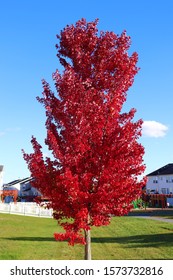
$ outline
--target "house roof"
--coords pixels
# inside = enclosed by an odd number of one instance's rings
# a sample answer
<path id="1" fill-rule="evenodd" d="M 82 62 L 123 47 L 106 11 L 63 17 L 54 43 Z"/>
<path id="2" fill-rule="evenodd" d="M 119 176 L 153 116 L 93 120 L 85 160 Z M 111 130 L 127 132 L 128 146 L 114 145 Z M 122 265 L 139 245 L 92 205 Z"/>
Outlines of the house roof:
<path id="1" fill-rule="evenodd" d="M 22 184 L 20 183 L 26 183 L 31 181 L 33 179 L 30 177 L 28 177 L 23 179 L 18 179 L 13 181 L 6 184 L 5 183 L 5 187 L 8 187 L 16 185 L 18 183 Z"/>
<path id="2" fill-rule="evenodd" d="M 170 163 L 166 165 L 146 175 L 149 176 L 153 176 L 164 175 L 168 175 L 173 174 L 173 163 Z"/>

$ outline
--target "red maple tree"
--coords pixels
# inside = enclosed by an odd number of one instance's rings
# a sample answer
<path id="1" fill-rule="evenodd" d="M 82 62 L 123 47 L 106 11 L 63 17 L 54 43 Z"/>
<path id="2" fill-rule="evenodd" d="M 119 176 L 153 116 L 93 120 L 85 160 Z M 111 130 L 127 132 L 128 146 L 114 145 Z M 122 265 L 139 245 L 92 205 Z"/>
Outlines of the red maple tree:
<path id="1" fill-rule="evenodd" d="M 54 208 L 54 217 L 66 232 L 54 234 L 56 240 L 68 240 L 71 245 L 78 243 L 85 244 L 85 259 L 91 259 L 90 232 L 92 226 L 108 225 L 112 216 L 126 215 L 132 207 L 132 201 L 140 195 L 144 180 L 139 181 L 138 176 L 142 174 L 145 168 L 143 162 L 144 147 L 137 141 L 141 135 L 142 120 L 134 121 L 135 109 L 131 109 L 129 113 L 122 113 L 122 108 L 127 96 L 127 91 L 133 83 L 135 75 L 138 71 L 137 65 L 138 56 L 136 52 L 129 56 L 128 52 L 131 42 L 125 31 L 120 35 L 110 32 L 98 32 L 97 26 L 98 20 L 87 23 L 85 19 L 81 19 L 74 25 L 66 26 L 57 37 L 59 41 L 57 47 L 57 56 L 64 69 L 63 73 L 57 71 L 53 74 L 57 95 L 52 92 L 48 83 L 43 80 L 43 97 L 37 99 L 45 106 L 47 135 L 45 142 L 54 157 L 44 159 L 41 146 L 33 136 L 32 141 L 34 152 L 30 154 L 23 153 L 34 181 L 34 185 L 44 195 L 49 198 L 49 207 Z"/>

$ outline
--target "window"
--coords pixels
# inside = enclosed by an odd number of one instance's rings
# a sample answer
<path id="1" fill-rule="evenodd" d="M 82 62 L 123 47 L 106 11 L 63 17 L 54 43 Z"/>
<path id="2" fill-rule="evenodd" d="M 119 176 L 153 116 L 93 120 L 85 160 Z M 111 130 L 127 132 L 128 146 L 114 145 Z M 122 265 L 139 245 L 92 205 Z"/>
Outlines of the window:
<path id="1" fill-rule="evenodd" d="M 164 194 L 169 194 L 169 188 L 161 188 L 161 193 Z"/>
<path id="2" fill-rule="evenodd" d="M 168 176 L 170 177 L 166 177 L 166 183 L 173 183 L 173 176 Z"/>
<path id="3" fill-rule="evenodd" d="M 166 194 L 166 188 L 161 188 L 161 192 L 162 194 Z"/>
<path id="4" fill-rule="evenodd" d="M 156 178 L 153 178 L 153 183 L 158 183 L 158 177 L 154 177 Z"/>

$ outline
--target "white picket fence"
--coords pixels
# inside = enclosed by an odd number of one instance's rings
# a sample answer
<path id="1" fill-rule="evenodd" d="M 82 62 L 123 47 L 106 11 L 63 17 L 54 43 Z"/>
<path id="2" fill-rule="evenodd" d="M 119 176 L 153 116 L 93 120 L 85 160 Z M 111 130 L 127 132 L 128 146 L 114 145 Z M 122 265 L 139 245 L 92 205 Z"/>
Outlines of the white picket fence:
<path id="1" fill-rule="evenodd" d="M 27 202 L 7 203 L 1 203 L 0 201 L 0 213 L 3 213 L 16 214 L 30 216 L 43 217 L 47 217 L 52 218 L 53 212 L 53 210 L 52 209 L 48 209 L 44 207 L 42 207 L 35 203 L 30 202 L 26 203 Z"/>

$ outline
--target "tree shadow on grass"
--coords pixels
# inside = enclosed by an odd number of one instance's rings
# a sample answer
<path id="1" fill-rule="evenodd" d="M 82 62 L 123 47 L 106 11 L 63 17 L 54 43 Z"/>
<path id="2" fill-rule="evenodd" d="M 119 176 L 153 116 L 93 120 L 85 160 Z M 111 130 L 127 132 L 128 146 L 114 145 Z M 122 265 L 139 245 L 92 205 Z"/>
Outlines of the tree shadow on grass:
<path id="1" fill-rule="evenodd" d="M 122 244 L 124 247 L 129 248 L 135 248 L 156 247 L 162 247 L 160 246 L 169 247 L 173 246 L 173 233 L 162 233 L 164 234 L 142 235 L 127 236 L 121 237 L 92 237 L 92 243 L 112 243 Z M 56 242 L 56 240 L 52 237 L 15 237 L 5 238 L 6 237 L 2 238 L 6 240 L 18 241 L 22 241 L 41 242 Z"/>
<path id="2" fill-rule="evenodd" d="M 54 237 L 13 237 L 5 238 L 5 237 L 1 239 L 16 241 L 24 241 L 39 242 L 55 242 L 55 241 Z"/>
<path id="3" fill-rule="evenodd" d="M 165 234 L 141 235 L 130 236 L 120 237 L 104 237 L 98 238 L 96 237 L 92 238 L 92 243 L 115 243 L 124 245 L 127 248 L 136 248 L 155 247 L 159 247 L 164 246 L 169 247 L 173 246 L 173 233 L 166 233 L 168 234 L 163 233 Z"/>

